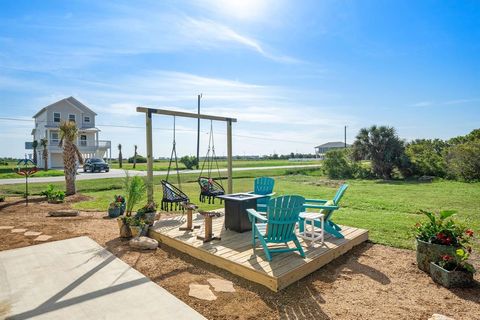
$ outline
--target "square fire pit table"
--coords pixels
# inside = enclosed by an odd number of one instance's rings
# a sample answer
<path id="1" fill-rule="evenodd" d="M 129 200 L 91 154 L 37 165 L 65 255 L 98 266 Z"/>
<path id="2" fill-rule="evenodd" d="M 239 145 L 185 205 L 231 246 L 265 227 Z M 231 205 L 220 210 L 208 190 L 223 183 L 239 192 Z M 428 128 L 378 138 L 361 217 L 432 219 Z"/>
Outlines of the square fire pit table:
<path id="1" fill-rule="evenodd" d="M 261 195 L 246 193 L 236 193 L 234 194 L 229 194 L 218 196 L 216 197 L 223 199 L 225 203 L 225 228 L 238 232 L 251 231 L 251 223 L 248 217 L 246 210 L 252 208 L 256 210 L 257 206 L 256 199 L 267 197 L 267 195 Z"/>

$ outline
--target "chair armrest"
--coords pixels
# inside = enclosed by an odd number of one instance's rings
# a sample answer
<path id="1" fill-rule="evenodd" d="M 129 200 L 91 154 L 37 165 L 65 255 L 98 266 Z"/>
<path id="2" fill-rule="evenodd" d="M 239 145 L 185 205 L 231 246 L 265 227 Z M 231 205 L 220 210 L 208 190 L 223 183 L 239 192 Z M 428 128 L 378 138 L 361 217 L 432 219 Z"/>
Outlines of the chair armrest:
<path id="1" fill-rule="evenodd" d="M 248 209 L 246 210 L 249 215 L 249 216 L 253 216 L 254 218 L 259 220 L 263 222 L 267 222 L 268 220 L 267 218 L 259 213 L 254 209 Z"/>
<path id="2" fill-rule="evenodd" d="M 265 196 L 271 197 L 275 195 L 276 193 L 277 192 L 273 192 L 265 195 Z"/>
<path id="3" fill-rule="evenodd" d="M 328 205 L 320 205 L 308 204 L 304 204 L 303 206 L 304 208 L 317 209 L 335 210 L 339 209 L 339 206 L 335 206 L 331 205 L 327 206 Z"/>
<path id="4" fill-rule="evenodd" d="M 317 199 L 305 199 L 305 202 L 308 203 L 318 203 L 322 204 L 327 202 L 329 200 Z"/>

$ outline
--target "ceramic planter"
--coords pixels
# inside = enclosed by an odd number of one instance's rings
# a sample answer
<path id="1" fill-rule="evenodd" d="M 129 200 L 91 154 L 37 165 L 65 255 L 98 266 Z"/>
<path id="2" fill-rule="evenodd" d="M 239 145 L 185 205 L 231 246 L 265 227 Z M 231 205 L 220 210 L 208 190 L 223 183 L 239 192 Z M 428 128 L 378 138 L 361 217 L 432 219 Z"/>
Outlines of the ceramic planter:
<path id="1" fill-rule="evenodd" d="M 145 236 L 147 232 L 146 231 L 148 230 L 148 226 L 146 226 L 143 228 L 139 226 L 130 226 L 130 230 L 131 230 L 132 237 Z"/>
<path id="2" fill-rule="evenodd" d="M 466 287 L 471 285 L 473 281 L 473 273 L 465 271 L 449 271 L 441 267 L 435 263 L 431 261 L 429 268 L 431 277 L 433 281 L 447 288 L 460 287 Z"/>
<path id="3" fill-rule="evenodd" d="M 430 263 L 433 261 L 439 261 L 441 256 L 448 254 L 448 255 L 453 256 L 455 255 L 456 247 L 436 244 L 434 244 L 417 239 L 416 244 L 416 257 L 418 268 L 425 272 L 430 273 Z"/>
<path id="4" fill-rule="evenodd" d="M 112 208 L 109 208 L 108 210 L 108 214 L 110 218 L 114 218 L 118 217 L 122 214 L 121 211 L 121 207 L 116 207 Z"/>
<path id="5" fill-rule="evenodd" d="M 123 219 L 119 218 L 118 220 L 117 218 L 118 226 L 119 224 L 120 237 L 125 238 L 131 238 L 132 236 L 132 232 L 129 225 L 123 222 Z"/>

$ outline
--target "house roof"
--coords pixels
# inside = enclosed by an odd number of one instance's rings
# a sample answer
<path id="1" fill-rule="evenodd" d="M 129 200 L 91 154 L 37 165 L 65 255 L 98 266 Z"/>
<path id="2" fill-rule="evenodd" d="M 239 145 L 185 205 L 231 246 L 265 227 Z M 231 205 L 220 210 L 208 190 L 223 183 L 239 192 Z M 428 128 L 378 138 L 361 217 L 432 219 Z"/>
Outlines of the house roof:
<path id="1" fill-rule="evenodd" d="M 318 148 L 340 148 L 345 147 L 345 143 L 343 142 L 328 142 L 326 143 L 315 147 Z M 347 144 L 347 147 L 351 146 Z"/>
<path id="2" fill-rule="evenodd" d="M 94 113 L 92 114 L 97 115 L 95 112 L 82 103 L 73 97 L 71 95 L 70 97 L 62 99 L 43 108 L 32 117 L 35 118 L 45 111 L 51 106 L 64 101 L 73 106 L 81 111 L 88 113 Z"/>

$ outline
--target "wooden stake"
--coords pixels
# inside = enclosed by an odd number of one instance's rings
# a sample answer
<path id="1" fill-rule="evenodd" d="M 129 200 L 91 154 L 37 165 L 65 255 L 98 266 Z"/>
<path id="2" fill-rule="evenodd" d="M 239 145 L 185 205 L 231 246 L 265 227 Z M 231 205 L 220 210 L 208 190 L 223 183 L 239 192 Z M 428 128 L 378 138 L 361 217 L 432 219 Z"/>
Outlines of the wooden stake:
<path id="1" fill-rule="evenodd" d="M 146 136 L 147 158 L 147 198 L 149 203 L 154 201 L 153 194 L 154 196 L 153 175 L 153 159 L 152 136 L 152 114 L 149 110 L 146 114 Z"/>
<path id="2" fill-rule="evenodd" d="M 192 231 L 197 228 L 200 228 L 200 226 L 193 226 L 193 214 L 194 208 L 192 207 L 187 207 L 187 226 L 185 227 L 180 227 L 179 230 L 184 231 Z"/>
<path id="3" fill-rule="evenodd" d="M 232 122 L 229 118 L 229 120 L 227 120 L 227 172 L 228 180 L 227 193 L 232 195 L 233 191 L 232 162 Z"/>

